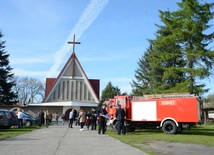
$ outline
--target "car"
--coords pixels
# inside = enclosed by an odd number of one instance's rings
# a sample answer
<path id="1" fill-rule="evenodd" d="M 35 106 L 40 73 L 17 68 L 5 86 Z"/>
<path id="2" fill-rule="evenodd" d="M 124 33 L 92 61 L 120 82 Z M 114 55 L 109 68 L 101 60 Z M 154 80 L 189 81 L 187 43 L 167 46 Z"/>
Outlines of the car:
<path id="1" fill-rule="evenodd" d="M 19 123 L 17 115 L 12 111 L 7 110 L 3 109 L 0 109 L 0 129 L 4 128 L 8 128 L 7 129 L 11 127 L 12 126 L 17 126 Z"/>
<path id="2" fill-rule="evenodd" d="M 32 126 L 34 124 L 38 124 L 39 120 L 38 122 L 38 118 L 34 117 L 26 112 L 23 112 L 23 124 L 27 126 Z"/>
<path id="3" fill-rule="evenodd" d="M 34 124 L 38 124 L 39 121 L 38 118 L 35 117 L 26 112 L 22 109 L 23 115 L 23 125 L 28 126 L 32 126 Z M 19 107 L 15 107 L 10 110 L 11 111 L 16 112 L 18 108 Z"/>
<path id="4" fill-rule="evenodd" d="M 6 125 L 8 121 L 6 116 L 0 112 L 0 128 L 1 128 L 5 125 Z"/>

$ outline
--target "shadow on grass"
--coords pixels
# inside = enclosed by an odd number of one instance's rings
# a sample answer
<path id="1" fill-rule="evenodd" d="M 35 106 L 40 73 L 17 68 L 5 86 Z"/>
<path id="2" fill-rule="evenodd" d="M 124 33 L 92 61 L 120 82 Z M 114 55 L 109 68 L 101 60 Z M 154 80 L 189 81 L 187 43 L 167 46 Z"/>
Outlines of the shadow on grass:
<path id="1" fill-rule="evenodd" d="M 197 135 L 210 136 L 214 136 L 214 129 L 208 128 L 194 128 L 190 129 L 185 129 L 180 133 L 175 134 L 177 135 Z M 139 129 L 141 130 L 137 130 L 134 132 L 128 132 L 129 134 L 134 135 L 152 134 L 163 134 L 163 131 L 162 130 L 152 129 Z"/>
<path id="2" fill-rule="evenodd" d="M 196 129 L 185 130 L 181 133 L 179 134 L 192 135 L 199 135 L 210 136 L 214 136 L 214 129 L 208 129 L 196 128 L 198 129 L 194 128 Z"/>

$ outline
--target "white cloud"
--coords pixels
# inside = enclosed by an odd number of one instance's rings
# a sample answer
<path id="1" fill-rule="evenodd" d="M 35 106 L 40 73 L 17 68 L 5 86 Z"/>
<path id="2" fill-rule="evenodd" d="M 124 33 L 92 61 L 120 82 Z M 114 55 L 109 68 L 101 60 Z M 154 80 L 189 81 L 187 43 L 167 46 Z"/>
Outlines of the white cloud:
<path id="1" fill-rule="evenodd" d="M 79 37 L 80 38 L 83 33 L 93 22 L 99 15 L 108 3 L 109 0 L 92 0 L 90 4 L 88 4 L 86 8 L 83 12 L 80 18 L 72 30 L 69 36 L 60 50 L 55 53 L 54 58 L 54 63 L 49 71 L 46 76 L 47 77 L 52 77 L 60 65 L 63 59 L 68 52 L 71 48 L 71 45 L 68 45 L 67 42 L 73 40 L 73 35 L 76 34 L 76 39 L 77 41 Z"/>

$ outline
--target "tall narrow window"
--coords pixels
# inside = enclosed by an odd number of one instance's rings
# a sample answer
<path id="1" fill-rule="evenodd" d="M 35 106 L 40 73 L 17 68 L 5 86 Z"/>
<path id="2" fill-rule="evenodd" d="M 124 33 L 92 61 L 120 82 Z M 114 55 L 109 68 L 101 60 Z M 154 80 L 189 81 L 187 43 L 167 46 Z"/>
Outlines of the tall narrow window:
<path id="1" fill-rule="evenodd" d="M 56 98 L 56 94 L 55 96 L 56 91 L 54 91 L 53 94 L 53 100 L 57 99 Z"/>
<path id="2" fill-rule="evenodd" d="M 75 99 L 77 99 L 78 95 L 78 81 L 76 81 L 76 87 L 75 91 L 76 89 Z"/>
<path id="3" fill-rule="evenodd" d="M 82 81 L 80 81 L 80 85 L 79 88 L 80 86 L 79 91 L 80 89 L 79 94 L 79 100 L 82 100 Z"/>
<path id="4" fill-rule="evenodd" d="M 68 80 L 67 83 L 67 99 L 69 99 L 69 95 L 71 94 L 69 92 L 70 88 L 70 84 Z"/>
<path id="5" fill-rule="evenodd" d="M 74 95 L 73 86 L 73 81 L 71 81 L 71 94 L 70 92 L 71 96 L 71 100 L 73 100 L 73 93 Z"/>
<path id="6" fill-rule="evenodd" d="M 60 84 L 59 82 L 58 89 L 58 99 L 60 99 Z"/>
<path id="7" fill-rule="evenodd" d="M 84 84 L 84 100 L 86 100 L 87 92 L 86 88 L 86 84 Z"/>
<path id="8" fill-rule="evenodd" d="M 66 99 L 65 98 L 65 81 L 63 81 L 62 86 L 62 100 Z"/>
<path id="9" fill-rule="evenodd" d="M 91 96 L 90 91 L 88 91 L 88 98 L 89 102 L 91 98 L 90 96 L 90 94 Z"/>

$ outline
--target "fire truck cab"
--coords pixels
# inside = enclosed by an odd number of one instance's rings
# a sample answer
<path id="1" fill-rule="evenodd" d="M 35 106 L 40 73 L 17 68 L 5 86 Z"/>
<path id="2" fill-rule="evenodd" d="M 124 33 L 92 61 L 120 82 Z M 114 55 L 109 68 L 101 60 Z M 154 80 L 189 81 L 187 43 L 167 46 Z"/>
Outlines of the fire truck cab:
<path id="1" fill-rule="evenodd" d="M 107 113 L 113 118 L 109 120 L 107 124 L 112 126 L 117 131 L 117 121 L 115 116 L 117 107 L 119 103 L 124 110 L 125 110 L 126 114 L 125 120 L 125 124 L 127 131 L 134 131 L 138 128 L 149 128 L 153 127 L 162 129 L 164 133 L 171 134 L 179 133 L 185 128 L 190 127 L 197 124 L 202 122 L 202 113 L 201 108 L 202 110 L 203 103 L 200 97 L 185 93 L 175 94 L 161 94 L 157 95 L 133 96 L 117 96 L 104 102 L 107 106 Z"/>

